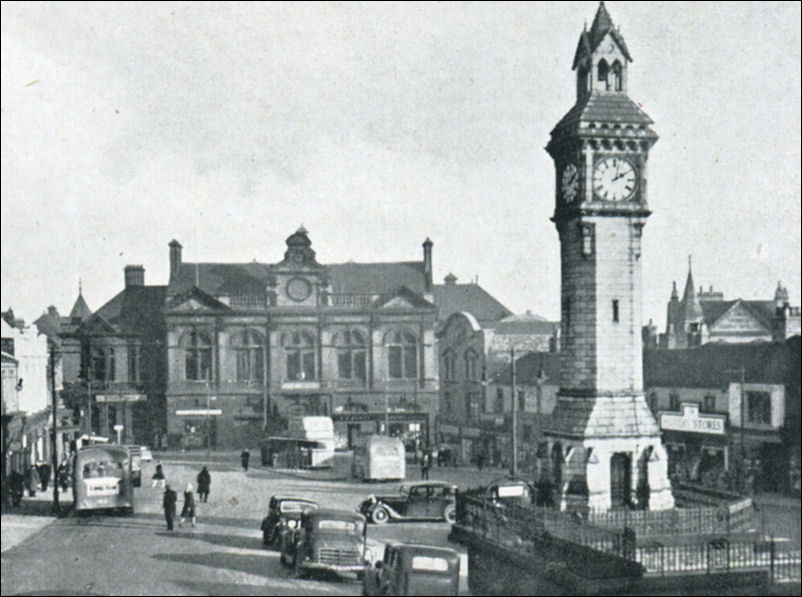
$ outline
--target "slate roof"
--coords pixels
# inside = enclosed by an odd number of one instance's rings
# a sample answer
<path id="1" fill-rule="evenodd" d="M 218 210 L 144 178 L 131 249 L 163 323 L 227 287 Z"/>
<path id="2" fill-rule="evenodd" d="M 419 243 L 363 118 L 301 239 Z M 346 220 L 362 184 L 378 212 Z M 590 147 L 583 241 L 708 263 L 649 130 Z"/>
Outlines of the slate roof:
<path id="1" fill-rule="evenodd" d="M 623 93 L 607 93 L 594 90 L 590 93 L 583 95 L 558 123 L 551 132 L 552 135 L 563 128 L 576 126 L 581 122 L 589 123 L 594 122 L 618 123 L 624 125 L 629 124 L 637 126 L 654 124 L 651 118 L 634 102 Z M 655 137 L 656 133 L 650 132 Z"/>
<path id="2" fill-rule="evenodd" d="M 455 284 L 438 284 L 433 286 L 433 301 L 439 307 L 438 320 L 444 322 L 452 314 L 463 311 L 470 313 L 484 326 L 489 323 L 498 321 L 513 314 L 510 310 L 477 284 Z"/>
<path id="3" fill-rule="evenodd" d="M 584 30 L 580 37 L 572 68 L 575 70 L 582 57 L 595 51 L 605 36 L 609 33 L 619 46 L 626 59 L 631 62 L 632 59 L 624 40 L 619 31 L 615 28 L 612 20 L 603 2 L 601 1 L 590 30 L 591 31 Z"/>
<path id="4" fill-rule="evenodd" d="M 410 261 L 408 262 L 362 263 L 350 262 L 325 266 L 329 281 L 332 294 L 378 294 L 385 293 L 401 285 L 416 293 L 421 294 L 425 293 L 425 276 L 422 261 Z"/>
<path id="5" fill-rule="evenodd" d="M 530 352 L 516 360 L 516 385 L 527 386 L 535 386 L 542 372 L 545 378 L 544 383 L 551 385 L 558 385 L 560 376 L 560 353 Z M 493 381 L 498 384 L 510 386 L 512 377 L 511 366 L 507 365 L 505 369 L 498 373 Z"/>
<path id="6" fill-rule="evenodd" d="M 164 327 L 162 312 L 166 294 L 166 286 L 136 286 L 127 287 L 105 304 L 82 324 L 82 328 L 87 329 L 99 318 L 104 322 L 110 325 L 116 333 L 126 335 L 163 335 Z"/>
<path id="7" fill-rule="evenodd" d="M 549 321 L 539 316 L 529 313 L 517 315 L 511 315 L 499 321 L 494 328 L 495 334 L 553 334 L 557 323 Z"/>
<path id="8" fill-rule="evenodd" d="M 773 319 L 775 312 L 775 305 L 773 301 L 767 300 L 756 300 L 748 301 L 740 299 L 733 300 L 699 301 L 703 314 L 705 323 L 709 328 L 732 308 L 736 303 L 740 303 L 743 307 L 768 329 L 771 329 Z"/>
<path id="9" fill-rule="evenodd" d="M 74 304 L 70 313 L 69 317 L 73 319 L 82 320 L 91 315 L 92 311 L 87 304 L 81 292 L 79 294 Z"/>
<path id="10" fill-rule="evenodd" d="M 731 382 L 740 381 L 740 368 L 744 367 L 744 378 L 747 383 L 789 384 L 799 389 L 800 377 L 800 336 L 795 336 L 784 342 L 758 342 L 737 344 L 711 343 L 688 349 L 652 349 L 644 351 L 644 386 L 649 387 L 677 387 L 724 388 Z"/>

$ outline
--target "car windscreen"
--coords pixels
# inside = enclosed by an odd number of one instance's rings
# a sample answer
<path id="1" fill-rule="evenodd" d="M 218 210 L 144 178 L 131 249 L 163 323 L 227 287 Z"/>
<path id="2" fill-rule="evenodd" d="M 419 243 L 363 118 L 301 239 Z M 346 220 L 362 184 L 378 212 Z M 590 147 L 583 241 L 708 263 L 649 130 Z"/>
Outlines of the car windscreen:
<path id="1" fill-rule="evenodd" d="M 312 509 L 316 509 L 317 505 L 305 502 L 291 501 L 281 501 L 279 508 L 281 513 L 294 512 L 301 512 Z"/>
<path id="2" fill-rule="evenodd" d="M 362 534 L 363 523 L 359 521 L 341 520 L 329 519 L 322 519 L 318 521 L 318 529 L 322 531 L 336 531 Z"/>
<path id="3" fill-rule="evenodd" d="M 411 569 L 419 571 L 442 572 L 448 572 L 448 561 L 444 558 L 429 556 L 413 556 L 411 563 Z"/>

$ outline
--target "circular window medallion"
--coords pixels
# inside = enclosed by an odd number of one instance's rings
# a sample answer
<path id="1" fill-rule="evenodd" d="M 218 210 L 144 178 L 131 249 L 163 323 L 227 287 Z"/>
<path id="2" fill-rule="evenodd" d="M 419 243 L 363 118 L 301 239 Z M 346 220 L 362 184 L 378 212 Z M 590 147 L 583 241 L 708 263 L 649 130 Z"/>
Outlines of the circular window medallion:
<path id="1" fill-rule="evenodd" d="M 303 278 L 297 277 L 289 280 L 286 286 L 286 292 L 289 298 L 298 302 L 305 300 L 311 293 L 312 288 L 310 282 Z"/>

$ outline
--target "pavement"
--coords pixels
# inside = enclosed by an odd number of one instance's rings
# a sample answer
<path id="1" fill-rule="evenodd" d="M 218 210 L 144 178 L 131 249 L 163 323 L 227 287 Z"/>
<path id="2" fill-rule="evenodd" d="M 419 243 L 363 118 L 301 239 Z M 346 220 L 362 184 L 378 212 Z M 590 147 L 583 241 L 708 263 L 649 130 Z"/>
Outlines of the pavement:
<path id="1" fill-rule="evenodd" d="M 37 492 L 35 497 L 25 496 L 19 508 L 8 507 L 4 506 L 1 518 L 2 522 L 0 529 L 0 551 L 4 552 L 17 546 L 58 519 L 53 513 L 53 498 L 52 487 L 49 487 L 47 492 Z M 65 495 L 60 492 L 60 505 L 62 512 L 67 513 L 71 507 L 72 503 L 71 491 Z"/>

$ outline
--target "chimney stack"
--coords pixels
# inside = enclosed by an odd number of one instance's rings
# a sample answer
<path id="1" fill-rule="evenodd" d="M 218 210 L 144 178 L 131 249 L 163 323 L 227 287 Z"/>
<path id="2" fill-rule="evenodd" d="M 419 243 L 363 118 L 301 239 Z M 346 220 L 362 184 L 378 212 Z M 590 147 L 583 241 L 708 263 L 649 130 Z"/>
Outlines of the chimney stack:
<path id="1" fill-rule="evenodd" d="M 142 265 L 128 265 L 124 268 L 125 286 L 127 288 L 133 286 L 144 286 L 144 274 L 145 270 Z"/>
<path id="2" fill-rule="evenodd" d="M 182 262 L 182 246 L 175 238 L 169 243 L 170 251 L 170 280 L 173 280 L 177 274 Z"/>
<path id="3" fill-rule="evenodd" d="M 423 254 L 424 258 L 423 260 L 425 280 L 425 288 L 426 292 L 431 292 L 433 286 L 432 253 L 433 242 L 427 237 L 423 244 Z"/>

